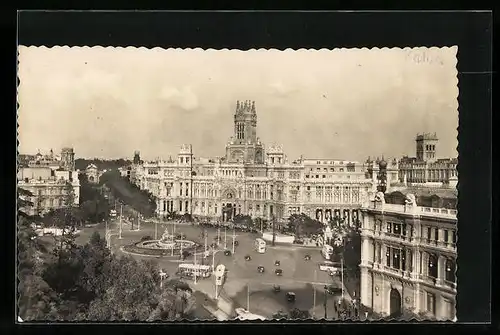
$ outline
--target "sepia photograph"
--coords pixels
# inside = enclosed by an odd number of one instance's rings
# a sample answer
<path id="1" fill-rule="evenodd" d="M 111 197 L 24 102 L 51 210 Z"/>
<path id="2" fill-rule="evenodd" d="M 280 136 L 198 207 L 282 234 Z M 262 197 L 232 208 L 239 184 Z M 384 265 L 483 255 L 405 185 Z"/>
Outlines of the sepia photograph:
<path id="1" fill-rule="evenodd" d="M 44 321 L 146 321 L 313 320 L 368 321 L 379 320 L 456 321 L 457 269 L 458 100 L 457 47 L 298 49 L 175 49 L 123 47 L 41 47 L 19 45 L 18 54 L 17 271 L 17 318 L 19 322 Z"/>

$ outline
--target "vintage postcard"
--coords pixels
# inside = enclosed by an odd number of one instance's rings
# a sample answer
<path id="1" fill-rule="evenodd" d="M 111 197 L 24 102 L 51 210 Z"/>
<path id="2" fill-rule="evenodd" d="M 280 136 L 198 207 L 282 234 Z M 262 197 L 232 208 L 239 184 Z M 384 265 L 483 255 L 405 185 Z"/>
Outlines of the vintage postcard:
<path id="1" fill-rule="evenodd" d="M 457 47 L 309 50 L 226 50 L 90 47 L 19 47 L 18 96 L 18 319 L 23 322 L 67 320 L 71 321 L 294 320 L 456 320 L 457 269 L 457 144 L 458 110 Z"/>

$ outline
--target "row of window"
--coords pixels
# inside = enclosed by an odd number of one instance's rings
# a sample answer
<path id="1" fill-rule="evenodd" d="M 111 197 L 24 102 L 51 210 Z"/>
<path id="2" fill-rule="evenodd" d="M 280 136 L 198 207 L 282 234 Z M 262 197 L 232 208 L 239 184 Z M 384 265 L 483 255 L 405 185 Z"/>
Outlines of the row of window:
<path id="1" fill-rule="evenodd" d="M 404 271 L 413 271 L 413 250 L 396 247 L 386 246 L 385 265 L 393 269 Z M 419 251 L 420 261 L 419 274 L 424 274 L 432 278 L 439 278 L 438 260 L 438 256 L 430 253 Z M 454 283 L 456 282 L 456 264 L 454 260 L 446 257 L 444 264 L 444 280 Z M 374 243 L 374 261 L 377 263 L 381 263 L 381 255 L 382 245 L 379 243 Z M 427 256 L 425 261 L 424 255 Z"/>
<path id="2" fill-rule="evenodd" d="M 429 227 L 421 226 L 421 236 L 426 238 L 430 242 L 442 241 L 448 243 L 456 244 L 456 234 L 455 230 L 442 229 L 443 235 L 442 239 L 439 238 L 439 229 L 435 227 Z M 389 234 L 394 235 L 400 236 L 401 239 L 409 238 L 413 237 L 413 226 L 410 224 L 395 222 L 387 221 L 385 232 Z M 374 225 L 374 231 L 382 231 L 382 224 L 380 220 L 377 220 Z"/>

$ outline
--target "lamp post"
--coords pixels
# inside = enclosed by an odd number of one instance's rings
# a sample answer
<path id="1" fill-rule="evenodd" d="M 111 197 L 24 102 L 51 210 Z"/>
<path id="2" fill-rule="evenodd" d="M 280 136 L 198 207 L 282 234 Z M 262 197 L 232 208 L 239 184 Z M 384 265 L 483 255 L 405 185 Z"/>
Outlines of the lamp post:
<path id="1" fill-rule="evenodd" d="M 313 319 L 316 317 L 315 309 L 316 311 L 316 287 L 314 283 L 313 285 L 313 311 L 312 309 Z M 317 279 L 317 270 L 315 270 L 314 273 L 314 280 L 316 283 Z"/>
<path id="2" fill-rule="evenodd" d="M 174 252 L 173 254 L 175 242 L 174 237 L 173 233 L 172 235 L 171 233 L 171 255 L 173 258 Z"/>
<path id="3" fill-rule="evenodd" d="M 121 203 L 120 208 L 120 218 L 119 235 L 119 239 L 122 239 L 122 222 L 123 224 L 122 218 L 123 210 L 123 206 Z"/>
<path id="4" fill-rule="evenodd" d="M 250 296 L 249 283 L 247 283 L 247 311 L 250 312 Z"/>
<path id="5" fill-rule="evenodd" d="M 344 260 L 344 255 L 342 255 L 341 262 L 341 273 L 342 293 L 341 298 L 342 296 L 342 302 L 344 299 L 344 266 L 343 262 Z"/>
<path id="6" fill-rule="evenodd" d="M 217 230 L 217 245 L 221 244 L 220 243 L 220 227 L 218 227 Z"/>
<path id="7" fill-rule="evenodd" d="M 224 249 L 227 249 L 227 229 L 228 228 L 224 227 Z"/>
<path id="8" fill-rule="evenodd" d="M 232 253 L 234 256 L 235 250 L 235 237 L 236 239 L 235 230 L 233 227 L 233 231 L 232 240 L 233 238 L 232 245 Z"/>
<path id="9" fill-rule="evenodd" d="M 161 269 L 159 273 L 160 275 L 160 288 L 162 288 L 163 280 L 167 274 L 162 270 Z"/>
<path id="10" fill-rule="evenodd" d="M 197 273 L 198 269 L 196 267 L 197 263 L 196 258 L 196 250 L 195 248 L 194 255 L 194 263 L 195 267 L 194 272 L 194 283 L 196 286 L 197 282 Z"/>

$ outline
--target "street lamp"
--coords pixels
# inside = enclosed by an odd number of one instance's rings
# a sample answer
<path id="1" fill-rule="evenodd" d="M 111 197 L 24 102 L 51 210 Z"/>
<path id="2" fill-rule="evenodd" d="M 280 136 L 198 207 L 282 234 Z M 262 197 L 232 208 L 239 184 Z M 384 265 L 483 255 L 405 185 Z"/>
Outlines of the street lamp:
<path id="1" fill-rule="evenodd" d="M 160 277 L 160 288 L 162 288 L 163 280 L 166 277 L 167 273 L 166 273 L 161 269 L 159 273 Z"/>
<path id="2" fill-rule="evenodd" d="M 232 240 L 233 238 L 232 245 L 232 254 L 234 257 L 235 249 L 235 237 L 236 239 L 235 230 L 233 227 L 233 231 Z"/>
<path id="3" fill-rule="evenodd" d="M 212 247 L 211 249 L 212 253 L 212 273 L 214 270 L 215 258 L 215 254 L 221 251 L 222 250 L 216 250 Z"/>
<path id="4" fill-rule="evenodd" d="M 227 249 L 227 229 L 228 228 L 224 227 L 224 249 Z"/>

